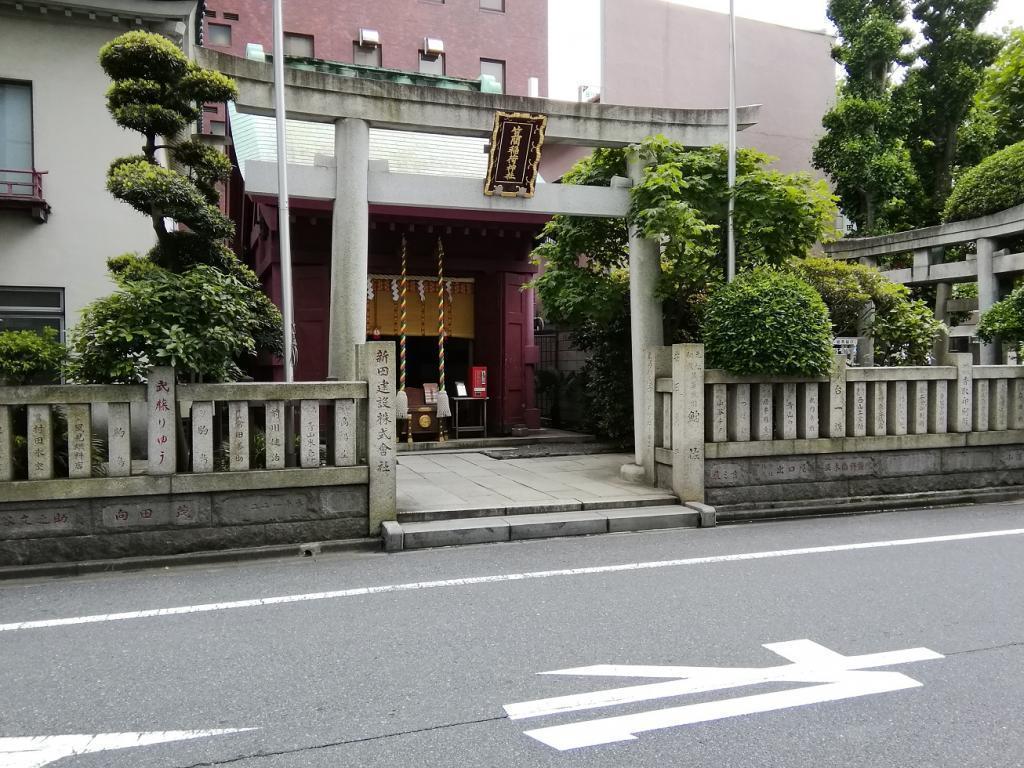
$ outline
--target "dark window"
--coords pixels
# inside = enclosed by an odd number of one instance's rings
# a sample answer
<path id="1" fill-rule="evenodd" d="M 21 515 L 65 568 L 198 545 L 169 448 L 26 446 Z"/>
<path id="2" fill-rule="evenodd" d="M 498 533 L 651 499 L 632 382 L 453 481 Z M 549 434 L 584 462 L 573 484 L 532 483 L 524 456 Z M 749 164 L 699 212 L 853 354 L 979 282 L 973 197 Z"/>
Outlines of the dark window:
<path id="1" fill-rule="evenodd" d="M 500 60 L 480 59 L 480 71 L 482 80 L 486 75 L 495 80 L 498 86 L 498 92 L 502 93 L 506 93 L 505 82 L 505 62 Z"/>
<path id="2" fill-rule="evenodd" d="M 205 9 L 204 12 L 204 16 L 210 18 L 216 18 L 216 11 L 209 9 Z"/>
<path id="3" fill-rule="evenodd" d="M 480 9 L 503 12 L 505 11 L 505 0 L 480 0 Z"/>
<path id="4" fill-rule="evenodd" d="M 419 72 L 425 74 L 439 75 L 443 76 L 445 73 L 444 54 L 429 55 L 420 50 L 419 59 Z"/>
<path id="5" fill-rule="evenodd" d="M 314 40 L 313 36 L 300 34 L 284 33 L 284 50 L 286 55 L 310 58 L 314 58 Z"/>
<path id="6" fill-rule="evenodd" d="M 359 65 L 377 67 L 382 67 L 382 50 L 380 45 L 370 46 L 361 45 L 357 42 L 353 42 L 353 63 Z"/>
<path id="7" fill-rule="evenodd" d="M 52 327 L 62 334 L 64 325 L 64 303 L 63 288 L 28 288 L 0 287 L 0 331 L 9 330 L 41 330 L 46 327 Z"/>
<path id="8" fill-rule="evenodd" d="M 232 39 L 232 29 L 230 25 L 207 23 L 207 37 L 206 42 L 208 46 L 225 47 L 230 47 Z"/>
<path id="9" fill-rule="evenodd" d="M 214 105 L 204 105 L 202 110 L 206 113 L 211 113 L 216 114 L 219 110 L 218 106 Z"/>
<path id="10" fill-rule="evenodd" d="M 239 15 L 236 13 L 231 13 L 225 12 L 222 17 L 226 20 L 230 20 L 235 21 L 239 20 Z"/>

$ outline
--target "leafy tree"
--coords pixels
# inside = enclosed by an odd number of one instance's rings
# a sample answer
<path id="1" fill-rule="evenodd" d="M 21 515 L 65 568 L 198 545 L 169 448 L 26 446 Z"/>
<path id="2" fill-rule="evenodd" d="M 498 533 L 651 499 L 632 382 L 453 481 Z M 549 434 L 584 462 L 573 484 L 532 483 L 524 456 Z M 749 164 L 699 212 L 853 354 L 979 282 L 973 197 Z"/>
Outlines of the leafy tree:
<path id="1" fill-rule="evenodd" d="M 971 122 L 981 126 L 979 130 L 989 141 L 987 148 L 993 151 L 1024 140 L 1024 27 L 1009 32 L 994 62 L 985 71 L 975 98 L 974 107 L 971 114 Z"/>
<path id="2" fill-rule="evenodd" d="M 901 88 L 901 96 L 914 104 L 913 119 L 909 126 L 908 145 L 915 170 L 923 188 L 925 200 L 915 224 L 921 226 L 936 223 L 951 189 L 961 127 L 970 110 L 985 70 L 995 57 L 1000 45 L 999 38 L 976 31 L 978 26 L 995 4 L 995 0 L 920 0 L 913 4 L 913 16 L 920 24 L 924 43 L 915 51 L 920 65 L 910 69 Z"/>
<path id="3" fill-rule="evenodd" d="M 927 364 L 934 340 L 943 327 L 925 302 L 913 299 L 908 287 L 888 281 L 877 269 L 854 263 L 818 257 L 809 257 L 793 261 L 792 268 L 800 277 L 815 288 L 827 306 L 835 336 L 853 336 L 870 309 L 874 308 L 874 316 L 867 330 L 874 342 L 876 364 L 890 366 Z"/>
<path id="4" fill-rule="evenodd" d="M 815 289 L 792 272 L 766 267 L 759 267 L 740 275 L 731 283 L 719 286 L 710 296 L 703 320 L 703 328 L 708 366 L 743 375 L 780 375 L 811 376 L 824 375 L 829 371 L 834 357 L 828 309 Z"/>
<path id="5" fill-rule="evenodd" d="M 224 242 L 233 234 L 233 223 L 219 210 L 217 185 L 231 173 L 230 161 L 218 149 L 178 136 L 201 115 L 201 104 L 235 98 L 235 84 L 221 73 L 205 70 L 189 60 L 172 42 L 158 35 L 137 31 L 118 37 L 100 49 L 100 64 L 113 83 L 107 93 L 107 108 L 119 126 L 143 134 L 142 154 L 115 159 L 108 170 L 107 188 L 115 196 L 151 219 L 157 243 L 146 257 L 122 256 L 108 263 L 119 291 L 88 306 L 71 337 L 70 373 L 81 381 L 139 381 L 152 365 L 174 365 L 187 376 L 227 380 L 239 376 L 239 361 L 260 351 L 277 352 L 281 347 L 281 317 L 277 309 L 260 290 L 257 276 L 239 261 Z M 162 167 L 157 153 L 165 150 L 174 167 Z M 181 227 L 167 227 L 170 219 Z"/>
<path id="6" fill-rule="evenodd" d="M 661 273 L 657 291 L 664 303 L 665 337 L 672 341 L 700 341 L 700 319 L 709 289 L 724 282 L 726 253 L 725 230 L 728 206 L 727 154 L 722 146 L 691 151 L 657 136 L 645 141 L 636 149 L 650 161 L 641 182 L 631 189 L 631 208 L 627 220 L 556 216 L 546 225 L 533 257 L 545 267 L 535 283 L 547 319 L 575 330 L 575 345 L 592 355 L 583 373 L 593 430 L 626 440 L 631 424 L 631 387 L 629 358 L 628 225 L 636 226 L 646 237 L 662 243 Z M 768 157 L 751 150 L 738 151 L 735 219 L 737 238 L 737 267 L 740 272 L 761 264 L 783 264 L 794 255 L 806 252 L 814 242 L 830 238 L 835 217 L 835 205 L 826 185 L 803 174 L 783 174 L 765 167 Z M 563 183 L 608 186 L 613 176 L 626 175 L 626 155 L 623 149 L 599 149 L 563 176 Z"/>
<path id="7" fill-rule="evenodd" d="M 894 97 L 891 76 L 895 66 L 911 63 L 902 49 L 913 39 L 910 31 L 902 25 L 907 15 L 903 0 L 829 0 L 826 13 L 837 29 L 839 41 L 833 48 L 832 57 L 845 68 L 845 78 L 838 89 L 836 105 L 823 118 L 825 133 L 813 149 L 812 158 L 813 165 L 828 174 L 840 199 L 843 213 L 854 222 L 861 233 L 889 231 L 911 224 L 912 211 L 920 195 L 920 185 L 903 138 L 912 115 L 912 103 Z"/>

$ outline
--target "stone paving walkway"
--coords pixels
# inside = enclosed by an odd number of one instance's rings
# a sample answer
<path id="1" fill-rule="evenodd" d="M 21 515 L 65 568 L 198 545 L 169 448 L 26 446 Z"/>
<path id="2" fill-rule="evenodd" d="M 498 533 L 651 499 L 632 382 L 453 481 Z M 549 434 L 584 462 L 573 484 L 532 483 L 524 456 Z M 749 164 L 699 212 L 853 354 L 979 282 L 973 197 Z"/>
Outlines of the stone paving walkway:
<path id="1" fill-rule="evenodd" d="M 632 454 L 607 454 L 498 460 L 479 453 L 458 453 L 400 454 L 398 458 L 398 512 L 403 513 L 449 510 L 453 511 L 490 508 L 512 512 L 518 509 L 588 502 L 604 505 L 666 502 L 675 499 L 664 490 L 628 483 L 619 478 L 619 467 L 633 459 Z"/>

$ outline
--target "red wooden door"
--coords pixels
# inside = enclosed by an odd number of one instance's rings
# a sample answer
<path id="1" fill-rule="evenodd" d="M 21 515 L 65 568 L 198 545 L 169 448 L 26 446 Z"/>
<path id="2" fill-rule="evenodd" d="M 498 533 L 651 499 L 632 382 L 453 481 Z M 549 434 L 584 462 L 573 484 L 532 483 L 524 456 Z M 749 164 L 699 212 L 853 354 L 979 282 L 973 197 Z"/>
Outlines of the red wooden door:
<path id="1" fill-rule="evenodd" d="M 500 382 L 502 426 L 507 429 L 517 425 L 524 425 L 534 428 L 539 427 L 539 412 L 534 406 L 534 366 L 536 359 L 533 335 L 533 294 L 523 288 L 533 277 L 529 274 L 504 273 L 502 283 L 502 374 Z"/>

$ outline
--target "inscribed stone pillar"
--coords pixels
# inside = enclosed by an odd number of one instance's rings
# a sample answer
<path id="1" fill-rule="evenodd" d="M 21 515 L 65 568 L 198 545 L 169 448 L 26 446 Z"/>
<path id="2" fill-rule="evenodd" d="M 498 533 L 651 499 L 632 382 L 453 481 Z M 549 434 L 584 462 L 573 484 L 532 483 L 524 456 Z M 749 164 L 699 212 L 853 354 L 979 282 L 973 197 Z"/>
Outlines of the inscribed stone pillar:
<path id="1" fill-rule="evenodd" d="M 643 466 L 646 482 L 651 485 L 656 484 L 655 447 L 659 417 L 655 410 L 658 404 L 655 392 L 657 378 L 672 377 L 671 349 L 667 347 L 656 347 L 647 350 L 643 386 L 645 391 L 644 414 L 645 433 L 648 437 L 642 444 L 638 442 L 636 447 L 640 465 Z M 664 435 L 664 423 L 662 422 L 662 432 Z"/>
<path id="2" fill-rule="evenodd" d="M 336 190 L 333 217 L 331 260 L 331 288 L 328 375 L 335 379 L 348 381 L 357 379 L 355 347 L 366 342 L 366 281 L 368 273 L 368 201 L 369 127 L 367 121 L 349 118 L 335 121 Z"/>
<path id="3" fill-rule="evenodd" d="M 395 383 L 396 375 L 395 345 L 391 342 L 371 342 L 363 347 L 363 375 L 368 387 L 367 445 L 368 449 L 368 516 L 369 536 L 379 535 L 382 522 L 396 519 L 397 509 Z"/>
<path id="4" fill-rule="evenodd" d="M 647 392 L 644 386 L 644 375 L 647 350 L 663 346 L 663 326 L 662 305 L 655 292 L 660 273 L 660 247 L 657 242 L 644 239 L 634 227 L 629 230 L 630 309 L 630 322 L 632 353 L 633 417 L 635 447 L 635 461 L 638 466 L 643 464 L 643 446 L 654 439 L 645 422 Z M 642 181 L 646 162 L 632 147 L 627 153 L 627 167 L 630 180 L 635 185 Z"/>
<path id="5" fill-rule="evenodd" d="M 171 367 L 155 367 L 149 370 L 147 385 L 148 435 L 148 475 L 165 475 L 174 474 L 176 470 L 176 407 L 175 369 Z"/>
<path id="6" fill-rule="evenodd" d="M 982 316 L 998 299 L 998 288 L 994 271 L 993 260 L 996 242 L 989 238 L 979 238 L 977 242 L 976 253 L 978 281 L 978 308 Z M 989 365 L 998 363 L 995 344 L 980 344 L 979 364 L 983 365 Z"/>
<path id="7" fill-rule="evenodd" d="M 704 502 L 704 444 L 705 440 L 704 411 L 704 347 L 699 344 L 677 344 L 672 347 L 673 388 L 672 397 L 673 406 L 672 489 L 681 502 L 692 501 Z"/>

